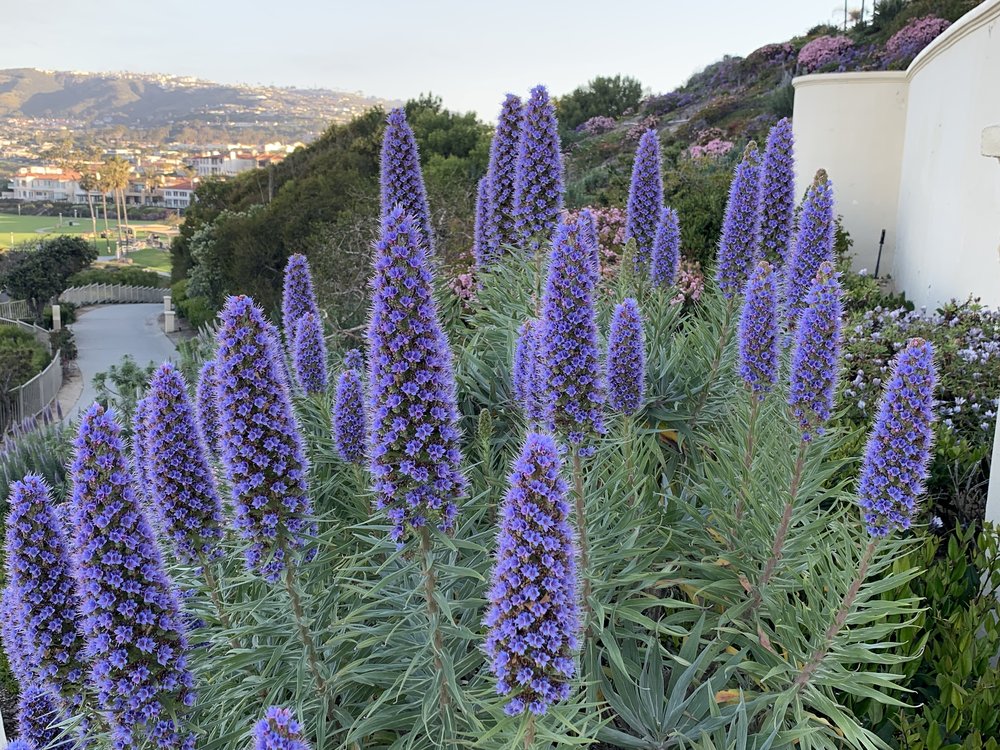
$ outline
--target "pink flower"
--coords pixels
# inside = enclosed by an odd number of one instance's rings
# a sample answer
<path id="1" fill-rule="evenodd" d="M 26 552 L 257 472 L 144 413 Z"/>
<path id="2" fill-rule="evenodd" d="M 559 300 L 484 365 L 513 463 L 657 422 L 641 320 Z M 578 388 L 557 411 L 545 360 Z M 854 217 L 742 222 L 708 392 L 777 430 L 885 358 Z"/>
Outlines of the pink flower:
<path id="1" fill-rule="evenodd" d="M 951 25 L 947 20 L 931 15 L 919 18 L 911 19 L 905 26 L 890 37 L 885 46 L 885 58 L 887 62 L 907 61 L 913 58 L 925 47 Z"/>
<path id="2" fill-rule="evenodd" d="M 853 46 L 853 42 L 845 36 L 820 36 L 807 43 L 800 51 L 798 57 L 798 64 L 802 71 L 807 73 L 815 71 L 832 63 L 839 61 L 844 52 Z"/>
<path id="3" fill-rule="evenodd" d="M 719 138 L 714 138 L 703 145 L 696 144 L 689 147 L 688 152 L 689 156 L 693 159 L 710 158 L 715 158 L 720 157 L 728 153 L 734 146 L 733 142 Z"/>
<path id="4" fill-rule="evenodd" d="M 677 284 L 678 293 L 670 301 L 671 305 L 683 305 L 687 306 L 698 302 L 704 290 L 704 275 L 699 262 L 685 259 L 681 261 Z"/>

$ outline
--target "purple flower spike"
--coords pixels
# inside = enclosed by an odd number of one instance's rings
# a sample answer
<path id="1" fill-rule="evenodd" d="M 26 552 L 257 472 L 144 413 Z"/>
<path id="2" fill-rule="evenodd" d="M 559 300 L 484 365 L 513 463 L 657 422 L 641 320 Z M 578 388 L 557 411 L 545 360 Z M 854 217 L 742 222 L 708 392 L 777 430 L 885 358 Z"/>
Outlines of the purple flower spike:
<path id="1" fill-rule="evenodd" d="M 835 224 L 833 190 L 825 170 L 820 169 L 806 194 L 799 219 L 798 233 L 785 270 L 785 304 L 790 328 L 794 328 L 805 304 L 805 298 L 812 281 L 823 261 L 834 263 Z"/>
<path id="2" fill-rule="evenodd" d="M 296 326 L 293 351 L 293 360 L 297 381 L 304 392 L 310 395 L 325 393 L 327 386 L 327 369 L 326 365 L 327 351 L 321 323 L 315 315 L 308 313 L 299 320 Z"/>
<path id="3" fill-rule="evenodd" d="M 935 373 L 933 344 L 921 339 L 912 339 L 894 360 L 891 374 L 879 403 L 876 423 L 867 443 L 858 491 L 859 502 L 869 534 L 873 537 L 884 537 L 896 530 L 903 531 L 909 528 L 917 510 L 917 501 L 924 492 L 933 438 Z"/>
<path id="4" fill-rule="evenodd" d="M 176 557 L 183 562 L 196 565 L 220 557 L 222 553 L 219 544 L 223 537 L 223 519 L 221 502 L 206 452 L 187 393 L 187 388 L 182 375 L 172 363 L 164 363 L 157 370 L 151 380 L 145 407 L 146 462 L 151 504 L 157 516 L 159 530 L 168 537 Z"/>
<path id="5" fill-rule="evenodd" d="M 346 369 L 351 369 L 363 372 L 365 368 L 363 353 L 358 349 L 351 349 L 346 352 L 343 360 L 343 364 Z"/>
<path id="6" fill-rule="evenodd" d="M 246 552 L 247 567 L 273 583 L 285 568 L 287 558 L 292 551 L 302 548 L 313 525 L 311 504 L 306 483 L 307 468 L 303 442 L 292 408 L 290 393 L 281 369 L 276 332 L 250 298 L 238 295 L 228 299 L 221 314 L 222 324 L 218 332 L 217 370 L 219 383 L 218 396 L 223 449 L 222 458 L 231 487 L 236 526 L 249 545 Z"/>
<path id="7" fill-rule="evenodd" d="M 147 741 L 164 750 L 194 750 L 194 737 L 184 732 L 184 717 L 194 701 L 193 678 L 187 667 L 187 643 L 183 632 L 182 617 L 174 591 L 164 569 L 151 527 L 136 499 L 118 424 L 96 403 L 84 414 L 74 444 L 72 510 L 73 547 L 77 564 L 75 571 L 81 605 L 80 614 L 92 684 L 96 687 L 98 705 L 109 721 L 116 747 L 125 748 Z"/>
<path id="8" fill-rule="evenodd" d="M 515 179 L 521 128 L 522 106 L 520 98 L 509 93 L 503 102 L 491 146 L 487 175 L 490 187 L 490 198 L 486 220 L 486 254 L 495 259 L 502 253 L 502 246 L 517 245 L 521 238 L 514 221 L 514 207 Z"/>
<path id="9" fill-rule="evenodd" d="M 578 647 L 579 620 L 574 532 L 567 520 L 569 511 L 558 448 L 551 436 L 529 432 L 522 453 L 515 462 L 509 480 L 509 488 L 502 507 L 487 613 L 483 623 L 489 629 L 485 645 L 497 683 L 497 693 L 508 698 L 505 710 L 508 715 L 519 715 L 527 710 L 536 715 L 544 714 L 551 704 L 569 698 L 575 668 L 573 656 Z"/>
<path id="10" fill-rule="evenodd" d="M 434 522 L 443 530 L 451 530 L 457 511 L 456 501 L 465 490 L 465 480 L 460 471 L 460 461 L 457 398 L 451 351 L 439 321 L 433 297 L 433 281 L 426 252 L 411 220 L 397 207 L 386 217 L 375 253 L 371 313 L 368 332 L 369 408 L 371 423 L 368 452 L 377 508 L 386 512 L 393 525 L 392 538 L 402 544 L 412 530 Z"/>
<path id="11" fill-rule="evenodd" d="M 481 178 L 478 183 L 475 213 L 473 248 L 473 256 L 477 269 L 483 269 L 487 268 L 495 261 L 497 252 L 492 245 L 490 236 L 491 206 L 491 188 L 488 175 Z"/>
<path id="12" fill-rule="evenodd" d="M 148 399 L 144 397 L 138 400 L 133 414 L 132 459 L 133 473 L 137 480 L 137 490 L 140 498 L 147 501 L 150 482 L 148 474 L 149 458 L 147 454 L 148 444 L 148 436 L 146 416 L 148 412 Z"/>
<path id="13" fill-rule="evenodd" d="M 759 193 L 761 222 L 760 227 L 760 237 L 762 256 L 778 268 L 783 266 L 789 251 L 795 207 L 793 140 L 792 126 L 789 118 L 783 118 L 773 126 L 769 134 L 761 168 Z"/>
<path id="14" fill-rule="evenodd" d="M 430 211 L 420 165 L 419 153 L 413 132 L 406 120 L 403 108 L 396 108 L 389 113 L 381 151 L 380 182 L 381 212 L 382 222 L 398 206 L 402 207 L 403 214 L 411 216 L 415 229 L 420 233 L 422 245 L 429 256 L 434 255 L 434 240 L 430 219 Z"/>
<path id="15" fill-rule="evenodd" d="M 63 712 L 59 710 L 54 694 L 47 690 L 34 685 L 29 685 L 22 690 L 18 707 L 18 727 L 19 739 L 30 747 L 40 750 L 69 750 L 75 744 L 72 738 L 67 736 L 61 737 L 64 730 L 56 726 L 64 717 Z"/>
<path id="16" fill-rule="evenodd" d="M 346 462 L 361 465 L 365 463 L 365 451 L 367 440 L 367 419 L 365 410 L 364 393 L 360 371 L 356 369 L 347 369 L 340 375 L 337 387 L 333 416 L 333 428 L 336 447 L 341 458 Z"/>
<path id="17" fill-rule="evenodd" d="M 255 725 L 253 734 L 254 750 L 309 750 L 309 745 L 303 737 L 301 725 L 294 718 L 290 710 L 273 706 L 268 708 L 264 717 Z"/>
<path id="18" fill-rule="evenodd" d="M 745 149 L 742 161 L 737 165 L 731 182 L 717 257 L 716 280 L 720 290 L 728 300 L 742 293 L 750 274 L 759 258 L 761 211 L 760 160 L 756 144 L 751 141 Z"/>
<path id="19" fill-rule="evenodd" d="M 8 581 L 21 608 L 22 638 L 26 639 L 25 667 L 18 665 L 15 671 L 32 673 L 39 686 L 58 695 L 68 708 L 75 705 L 83 691 L 85 667 L 83 659 L 84 640 L 77 627 L 77 614 L 80 608 L 68 545 L 50 491 L 41 477 L 30 473 L 22 481 L 12 483 L 8 502 L 10 509 L 6 524 L 6 567 Z"/>
<path id="20" fill-rule="evenodd" d="M 37 750 L 34 746 L 26 740 L 19 738 L 9 741 L 7 746 L 7 750 Z"/>
<path id="21" fill-rule="evenodd" d="M 306 315 L 312 313 L 319 319 L 318 306 L 314 292 L 310 268 L 307 258 L 301 254 L 293 254 L 288 260 L 285 268 L 282 303 L 282 325 L 289 354 L 293 354 L 294 338 L 297 324 Z"/>
<path id="22" fill-rule="evenodd" d="M 579 229 L 581 241 L 588 247 L 591 258 L 592 288 L 596 290 L 600 283 L 602 271 L 600 253 L 601 253 L 596 218 L 590 209 L 582 209 L 576 217 Z"/>
<path id="23" fill-rule="evenodd" d="M 9 580 L 4 588 L 0 602 L 0 625 L 4 651 L 11 670 L 18 683 L 22 686 L 32 684 L 35 680 L 35 674 L 39 657 L 32 642 L 27 638 L 27 608 L 21 600 L 19 591 Z"/>
<path id="24" fill-rule="evenodd" d="M 658 132 L 654 129 L 649 129 L 641 137 L 636 150 L 627 205 L 626 239 L 634 239 L 636 244 L 634 258 L 635 268 L 638 273 L 647 273 L 651 263 L 654 243 L 663 210 L 663 185 L 661 171 L 660 149 Z"/>
<path id="25" fill-rule="evenodd" d="M 739 326 L 739 374 L 757 401 L 762 401 L 765 395 L 771 391 L 776 383 L 779 370 L 779 331 L 777 285 L 776 274 L 768 261 L 760 261 L 746 286 L 744 303 Z"/>
<path id="26" fill-rule="evenodd" d="M 663 210 L 661 218 L 657 228 L 653 246 L 650 274 L 653 285 L 662 289 L 670 288 L 676 284 L 680 265 L 680 232 L 679 219 L 677 213 L 674 209 L 668 207 Z"/>
<path id="27" fill-rule="evenodd" d="M 216 371 L 216 364 L 214 360 L 209 360 L 202 365 L 196 389 L 196 400 L 198 423 L 201 436 L 207 447 L 215 457 L 219 457 L 222 451 L 220 423 L 217 400 L 218 385 Z"/>
<path id="28" fill-rule="evenodd" d="M 565 436 L 575 445 L 582 444 L 588 435 L 604 435 L 603 407 L 605 399 L 604 375 L 599 351 L 596 315 L 593 303 L 594 280 L 592 253 L 579 222 L 561 224 L 554 239 L 543 303 L 543 320 L 540 338 L 541 359 L 545 368 L 545 414 L 549 428 Z"/>
<path id="29" fill-rule="evenodd" d="M 514 189 L 514 217 L 516 229 L 524 246 L 533 252 L 548 242 L 557 225 L 562 208 L 564 191 L 562 171 L 562 161 L 555 109 L 544 86 L 536 86 L 523 108 Z"/>
<path id="30" fill-rule="evenodd" d="M 801 427 L 804 440 L 810 440 L 813 435 L 821 434 L 832 410 L 839 365 L 841 317 L 842 307 L 840 282 L 831 262 L 824 262 L 820 267 L 806 300 L 807 307 L 800 317 L 792 360 L 789 400 L 793 415 Z"/>
<path id="31" fill-rule="evenodd" d="M 614 409 L 626 415 L 633 415 L 641 406 L 645 390 L 645 341 L 643 323 L 637 300 L 627 297 L 623 302 L 617 305 L 613 313 L 608 340 L 607 368 L 608 382 L 608 404 Z"/>
<path id="32" fill-rule="evenodd" d="M 519 330 L 514 356 L 512 371 L 513 392 L 529 424 L 538 424 L 544 419 L 544 376 L 540 353 L 539 333 L 541 328 L 540 322 L 534 319 L 529 319 L 523 323 Z"/>

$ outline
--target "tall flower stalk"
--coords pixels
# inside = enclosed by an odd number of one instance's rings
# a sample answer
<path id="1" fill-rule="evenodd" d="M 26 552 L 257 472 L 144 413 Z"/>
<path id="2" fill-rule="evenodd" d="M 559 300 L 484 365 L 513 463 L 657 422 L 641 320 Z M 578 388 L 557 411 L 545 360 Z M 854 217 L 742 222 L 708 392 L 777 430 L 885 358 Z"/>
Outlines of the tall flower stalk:
<path id="1" fill-rule="evenodd" d="M 825 171 L 821 169 L 816 174 L 814 181 L 808 190 L 804 200 L 798 222 L 798 232 L 785 269 L 785 307 L 790 329 L 794 329 L 802 310 L 813 279 L 824 261 L 834 263 L 835 220 L 832 184 L 829 180 Z"/>
<path id="2" fill-rule="evenodd" d="M 414 229 L 420 236 L 422 245 L 429 257 L 434 255 L 434 238 L 430 219 L 431 215 L 422 174 L 418 149 L 414 134 L 406 119 L 405 111 L 401 108 L 395 108 L 389 113 L 383 138 L 380 162 L 380 193 L 381 215 L 383 223 L 398 205 L 404 214 L 411 217 Z"/>
<path id="3" fill-rule="evenodd" d="M 752 140 L 745 149 L 742 161 L 736 166 L 730 187 L 716 261 L 716 279 L 719 289 L 728 300 L 741 294 L 759 254 L 761 216 L 760 211 L 760 159 L 756 145 Z"/>
<path id="4" fill-rule="evenodd" d="M 634 416 L 642 404 L 645 392 L 645 338 L 642 318 L 637 301 L 632 298 L 627 298 L 617 305 L 613 313 L 608 339 L 607 367 L 608 389 L 608 403 L 611 408 L 623 414 L 626 422 L 626 439 L 625 452 L 627 475 L 627 486 L 631 488 L 634 483 Z"/>
<path id="5" fill-rule="evenodd" d="M 333 412 L 333 422 L 335 446 L 342 460 L 358 466 L 365 464 L 368 428 L 361 369 L 362 363 L 351 358 L 345 358 L 345 369 L 339 376 Z"/>
<path id="6" fill-rule="evenodd" d="M 514 220 L 521 244 L 535 254 L 549 242 L 557 225 L 562 208 L 564 191 L 560 145 L 555 109 L 544 86 L 537 86 L 531 90 L 530 98 L 523 106 L 514 185 Z"/>
<path id="7" fill-rule="evenodd" d="M 759 200 L 761 220 L 760 229 L 761 256 L 777 268 L 782 268 L 787 258 L 793 227 L 795 202 L 794 185 L 794 154 L 792 124 L 788 118 L 783 118 L 770 129 L 761 167 Z"/>
<path id="8" fill-rule="evenodd" d="M 483 176 L 478 183 L 475 210 L 474 232 L 472 253 L 477 269 L 487 269 L 495 259 L 496 251 L 491 245 L 492 239 L 490 235 L 491 228 L 490 223 L 492 219 L 491 210 L 492 199 L 490 182 L 488 176 Z"/>
<path id="9" fill-rule="evenodd" d="M 221 455 L 222 451 L 220 426 L 217 399 L 217 386 L 216 365 L 215 360 L 208 360 L 203 365 L 200 371 L 196 389 L 196 409 L 199 431 L 206 446 L 217 459 Z"/>
<path id="10" fill-rule="evenodd" d="M 294 254 L 289 257 L 284 271 L 282 305 L 282 327 L 289 356 L 294 357 L 294 341 L 298 323 L 305 315 L 312 314 L 319 320 L 319 310 L 314 291 L 310 267 L 307 258 L 301 254 Z"/>
<path id="11" fill-rule="evenodd" d="M 633 260 L 637 274 L 640 278 L 649 272 L 657 230 L 664 209 L 659 138 L 658 132 L 654 129 L 649 129 L 641 136 L 636 150 L 627 205 L 626 229 L 625 238 L 635 240 L 635 252 Z"/>
<path id="12" fill-rule="evenodd" d="M 319 395 L 326 392 L 327 384 L 327 351 L 321 322 L 315 314 L 307 313 L 296 323 L 293 351 L 293 363 L 299 387 L 308 395 Z"/>
<path id="13" fill-rule="evenodd" d="M 254 726 L 253 735 L 253 750 L 309 750 L 309 745 L 303 736 L 303 729 L 289 709 L 272 706 L 267 709 L 263 718 Z"/>
<path id="14" fill-rule="evenodd" d="M 673 208 L 667 207 L 663 211 L 656 232 L 653 245 L 650 275 L 654 287 L 661 289 L 668 289 L 676 284 L 680 266 L 680 246 L 681 240 L 678 214 Z"/>
<path id="15" fill-rule="evenodd" d="M 509 93 L 503 102 L 491 145 L 487 177 L 490 189 L 490 199 L 486 216 L 485 248 L 487 257 L 496 258 L 501 254 L 503 246 L 517 245 L 521 237 L 515 222 L 515 184 L 521 128 L 522 108 L 521 98 Z"/>
<path id="16" fill-rule="evenodd" d="M 535 319 L 529 319 L 522 324 L 519 330 L 513 359 L 512 374 L 513 393 L 529 425 L 540 424 L 544 418 L 544 375 L 541 357 L 541 346 L 539 338 L 541 323 Z"/>

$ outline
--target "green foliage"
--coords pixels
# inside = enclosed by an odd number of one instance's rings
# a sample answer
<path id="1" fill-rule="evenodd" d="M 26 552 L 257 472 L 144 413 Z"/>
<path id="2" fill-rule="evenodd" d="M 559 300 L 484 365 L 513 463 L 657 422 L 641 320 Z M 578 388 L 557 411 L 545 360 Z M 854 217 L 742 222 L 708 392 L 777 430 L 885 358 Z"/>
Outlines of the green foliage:
<path id="1" fill-rule="evenodd" d="M 638 80 L 628 76 L 617 75 L 613 76 L 598 76 L 585 85 L 558 99 L 556 103 L 556 110 L 561 130 L 571 131 L 590 118 L 600 115 L 615 118 L 619 118 L 629 111 L 637 108 L 642 98 L 642 85 Z"/>
<path id="2" fill-rule="evenodd" d="M 717 239 L 720 235 L 734 162 L 732 158 L 694 160 L 680 158 L 674 168 L 666 173 L 664 181 L 664 201 L 677 211 L 680 217 L 682 254 L 687 258 L 699 262 L 703 268 L 714 264 Z M 737 149 L 733 149 L 732 153 L 738 158 Z"/>
<path id="3" fill-rule="evenodd" d="M 70 302 L 59 302 L 61 324 L 64 326 L 75 322 L 76 318 L 77 304 Z M 52 329 L 52 308 L 51 305 L 45 308 L 43 322 L 43 327 L 47 329 Z"/>
<path id="4" fill-rule="evenodd" d="M 155 272 L 125 266 L 119 267 L 88 268 L 72 275 L 67 281 L 68 286 L 83 286 L 91 284 L 119 284 L 129 286 L 134 286 L 164 288 L 168 285 L 166 278 Z"/>
<path id="5" fill-rule="evenodd" d="M 45 368 L 51 359 L 47 348 L 35 340 L 31 333 L 9 325 L 0 325 L 0 394 L 5 394 L 9 390 L 23 383 Z"/>
<path id="6" fill-rule="evenodd" d="M 125 434 L 131 434 L 132 420 L 137 402 L 142 397 L 157 364 L 151 363 L 144 367 L 137 364 L 131 356 L 126 355 L 119 364 L 113 365 L 106 371 L 97 373 L 93 378 L 93 385 L 96 392 L 96 401 L 106 408 L 113 408 Z"/>
<path id="7" fill-rule="evenodd" d="M 190 323 L 193 328 L 199 329 L 211 322 L 216 316 L 217 306 L 213 305 L 209 299 L 203 296 L 189 296 L 189 280 L 184 279 L 174 283 L 171 287 L 171 295 L 172 303 L 179 314 Z"/>
<path id="8" fill-rule="evenodd" d="M 5 286 L 12 297 L 27 300 L 36 321 L 42 321 L 44 306 L 68 287 L 68 278 L 96 260 L 97 251 L 82 238 L 65 235 L 43 240 L 37 250 L 20 253 L 5 269 L 0 277 L 0 286 Z"/>

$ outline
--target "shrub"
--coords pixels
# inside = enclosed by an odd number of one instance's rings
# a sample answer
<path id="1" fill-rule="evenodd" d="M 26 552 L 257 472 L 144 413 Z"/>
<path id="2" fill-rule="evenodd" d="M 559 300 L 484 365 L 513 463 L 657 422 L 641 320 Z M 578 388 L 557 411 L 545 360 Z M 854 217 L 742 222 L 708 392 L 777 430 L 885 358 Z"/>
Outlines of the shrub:
<path id="1" fill-rule="evenodd" d="M 885 45 L 884 58 L 886 63 L 905 66 L 910 61 L 925 47 L 950 26 L 950 22 L 946 20 L 933 15 L 929 15 L 919 18 L 913 18 L 902 28 L 890 37 Z"/>
<path id="2" fill-rule="evenodd" d="M 206 297 L 200 296 L 189 297 L 187 293 L 189 283 L 186 278 L 171 285 L 172 302 L 178 313 L 191 324 L 192 328 L 199 329 L 208 324 L 215 319 L 217 311 Z"/>
<path id="3" fill-rule="evenodd" d="M 797 59 L 800 70 L 806 73 L 817 72 L 829 66 L 840 63 L 842 56 L 853 46 L 853 42 L 845 36 L 820 36 L 807 43 L 800 51 Z"/>
<path id="4" fill-rule="evenodd" d="M 45 368 L 50 360 L 49 353 L 45 346 L 37 342 L 31 333 L 13 326 L 0 325 L 0 394 L 5 394 L 9 390 L 23 383 Z"/>
<path id="5" fill-rule="evenodd" d="M 558 99 L 556 106 L 560 127 L 565 131 L 572 131 L 579 125 L 594 117 L 601 116 L 612 118 L 620 118 L 629 110 L 633 110 L 639 105 L 642 95 L 642 84 L 637 80 L 627 76 L 616 75 L 612 77 L 600 76 L 592 80 L 585 86 L 579 87 L 569 94 Z"/>
<path id="6" fill-rule="evenodd" d="M 590 118 L 576 127 L 576 131 L 590 135 L 596 135 L 608 132 L 615 129 L 617 125 L 616 121 L 612 118 L 599 115 Z"/>

